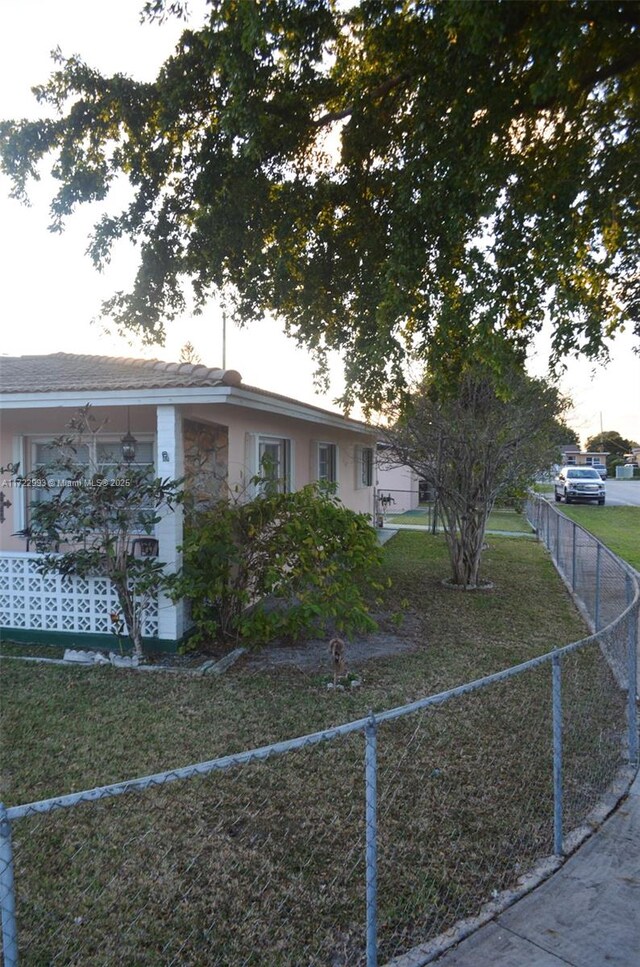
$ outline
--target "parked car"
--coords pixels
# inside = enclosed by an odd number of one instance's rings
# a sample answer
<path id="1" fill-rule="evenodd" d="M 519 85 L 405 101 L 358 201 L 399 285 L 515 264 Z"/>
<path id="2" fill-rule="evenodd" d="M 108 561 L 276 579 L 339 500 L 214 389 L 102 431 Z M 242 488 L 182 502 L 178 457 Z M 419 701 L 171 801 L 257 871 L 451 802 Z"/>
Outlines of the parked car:
<path id="1" fill-rule="evenodd" d="M 607 469 L 605 465 L 597 463 L 592 464 L 593 468 L 597 470 L 602 480 L 607 480 Z"/>
<path id="2" fill-rule="evenodd" d="M 567 504 L 579 500 L 597 500 L 600 505 L 605 505 L 605 485 L 597 469 L 593 467 L 564 466 L 560 471 L 555 479 L 554 485 L 555 501 L 560 502 L 563 498 Z"/>

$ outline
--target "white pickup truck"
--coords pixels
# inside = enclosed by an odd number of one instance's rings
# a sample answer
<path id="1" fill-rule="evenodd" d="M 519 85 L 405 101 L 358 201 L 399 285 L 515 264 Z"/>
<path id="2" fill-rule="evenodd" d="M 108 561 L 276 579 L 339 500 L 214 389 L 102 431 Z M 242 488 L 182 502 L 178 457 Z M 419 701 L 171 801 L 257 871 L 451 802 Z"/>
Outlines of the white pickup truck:
<path id="1" fill-rule="evenodd" d="M 566 466 L 561 469 L 554 482 L 555 501 L 559 502 L 564 498 L 566 504 L 579 500 L 597 500 L 600 505 L 604 505 L 606 488 L 596 468 L 592 466 Z"/>

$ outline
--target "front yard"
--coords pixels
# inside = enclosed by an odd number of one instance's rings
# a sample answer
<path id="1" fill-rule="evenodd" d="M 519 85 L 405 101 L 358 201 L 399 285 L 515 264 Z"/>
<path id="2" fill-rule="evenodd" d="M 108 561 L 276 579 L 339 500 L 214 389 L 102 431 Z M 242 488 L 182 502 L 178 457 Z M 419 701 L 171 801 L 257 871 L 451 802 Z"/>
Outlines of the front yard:
<path id="1" fill-rule="evenodd" d="M 496 584 L 495 592 L 477 595 L 448 591 L 439 582 L 449 573 L 443 537 L 403 532 L 385 546 L 385 570 L 394 583 L 388 595 L 388 611 L 399 615 L 398 635 L 402 636 L 402 613 L 408 612 L 415 652 L 369 663 L 362 668 L 362 687 L 348 694 L 328 692 L 325 683 L 331 679 L 328 651 L 325 669 L 302 672 L 290 667 L 248 672 L 242 660 L 221 678 L 192 679 L 173 675 L 129 673 L 106 668 L 86 670 L 3 661 L 3 736 L 3 756 L 11 778 L 3 793 L 6 804 L 44 797 L 238 751 L 320 729 L 384 708 L 399 705 L 516 663 L 582 636 L 585 629 L 541 547 L 532 542 L 491 537 L 484 572 Z M 2 645 L 4 652 L 25 653 L 24 646 Z M 52 654 L 45 648 L 31 648 L 30 654 Z"/>
<path id="2" fill-rule="evenodd" d="M 16 822 L 15 842 L 20 940 L 24 965 L 61 961 L 75 964 L 136 963 L 299 965 L 303 963 L 361 964 L 363 935 L 364 831 L 363 741 L 360 735 L 228 772 Z M 220 679 L 99 668 L 86 670 L 3 661 L 3 802 L 20 803 L 180 766 L 307 733 L 408 702 L 514 664 L 583 636 L 585 629 L 542 547 L 535 542 L 491 536 L 484 571 L 496 590 L 480 594 L 446 591 L 439 582 L 448 572 L 444 539 L 420 533 L 401 533 L 385 545 L 385 568 L 394 583 L 387 600 L 388 614 L 407 615 L 395 634 L 410 638 L 411 651 L 349 667 L 363 679 L 360 687 L 343 693 L 327 689 L 330 665 L 301 671 L 286 665 L 257 668 L 244 658 Z M 474 912 L 492 890 L 505 888 L 538 856 L 551 852 L 550 669 L 547 665 L 517 679 L 379 728 L 380 896 L 381 962 Z M 596 648 L 573 658 L 565 682 L 566 701 L 576 715 L 567 719 L 567 822 L 577 821 L 608 781 L 618 763 L 620 737 L 616 725 L 624 707 Z"/>

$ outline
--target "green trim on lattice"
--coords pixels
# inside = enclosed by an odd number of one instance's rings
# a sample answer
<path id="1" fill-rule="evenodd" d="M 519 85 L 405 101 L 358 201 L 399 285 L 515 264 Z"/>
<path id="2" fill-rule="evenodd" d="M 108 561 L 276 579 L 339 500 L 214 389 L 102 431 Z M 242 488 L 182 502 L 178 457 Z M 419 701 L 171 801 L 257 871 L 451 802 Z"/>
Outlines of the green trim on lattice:
<path id="1" fill-rule="evenodd" d="M 120 643 L 113 634 L 67 632 L 39 629 L 12 628 L 3 626 L 0 629 L 0 640 L 8 642 L 42 644 L 49 644 L 53 646 L 61 646 L 78 649 L 116 651 L 120 651 Z M 184 638 L 177 641 L 169 639 L 150 638 L 146 637 L 142 639 L 144 653 L 175 653 Z M 121 640 L 124 652 L 129 652 L 133 650 L 129 638 L 123 636 Z"/>

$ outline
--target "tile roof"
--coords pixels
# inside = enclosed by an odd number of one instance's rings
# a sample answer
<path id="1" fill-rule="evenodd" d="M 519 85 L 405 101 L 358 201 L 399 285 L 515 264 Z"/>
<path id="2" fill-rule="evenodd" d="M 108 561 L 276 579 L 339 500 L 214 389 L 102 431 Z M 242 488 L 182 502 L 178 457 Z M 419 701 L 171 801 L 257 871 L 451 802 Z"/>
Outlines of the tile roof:
<path id="1" fill-rule="evenodd" d="M 243 384 L 241 376 L 236 370 L 225 370 L 207 367 L 201 364 L 175 363 L 156 360 L 60 353 L 46 355 L 0 356 L 0 403 L 4 394 L 29 394 L 69 392 L 163 389 L 194 387 L 231 386 L 252 396 L 269 398 L 300 407 L 320 415 L 338 419 L 348 426 L 357 429 L 368 429 L 366 424 L 339 413 L 271 391 Z"/>
<path id="2" fill-rule="evenodd" d="M 35 393 L 65 391 L 139 389 L 227 385 L 238 386 L 242 383 L 238 371 L 210 368 L 201 364 L 163 362 L 159 360 L 56 353 L 48 355 L 33 355 L 14 357 L 0 356 L 0 393 Z"/>

